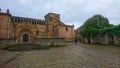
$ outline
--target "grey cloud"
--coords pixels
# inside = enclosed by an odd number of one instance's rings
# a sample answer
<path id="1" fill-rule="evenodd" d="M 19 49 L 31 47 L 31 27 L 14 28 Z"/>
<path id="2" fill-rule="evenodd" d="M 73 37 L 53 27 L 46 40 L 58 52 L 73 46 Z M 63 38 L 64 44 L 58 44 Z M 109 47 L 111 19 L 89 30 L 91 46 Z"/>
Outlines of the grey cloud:
<path id="1" fill-rule="evenodd" d="M 110 23 L 115 24 L 120 24 L 120 1 L 118 0 L 88 0 L 90 1 L 86 0 L 2 0 L 0 3 L 0 7 L 4 9 L 4 10 L 8 8 L 12 10 L 11 11 L 12 15 L 23 16 L 37 18 L 44 19 L 44 15 L 50 12 L 57 13 L 61 14 L 61 19 L 64 23 L 69 24 L 74 24 L 76 28 L 83 24 L 85 20 L 96 14 L 100 14 L 106 17 L 110 20 Z M 6 3 L 7 2 L 9 3 Z"/>

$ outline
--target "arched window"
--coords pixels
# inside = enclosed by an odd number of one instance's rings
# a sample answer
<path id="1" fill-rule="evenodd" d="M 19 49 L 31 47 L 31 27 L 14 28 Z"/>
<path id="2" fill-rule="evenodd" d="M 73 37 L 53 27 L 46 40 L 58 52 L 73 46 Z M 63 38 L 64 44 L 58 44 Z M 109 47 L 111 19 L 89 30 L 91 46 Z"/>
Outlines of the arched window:
<path id="1" fill-rule="evenodd" d="M 13 19 L 15 20 L 15 23 L 17 23 L 17 19 Z"/>
<path id="2" fill-rule="evenodd" d="M 114 44 L 114 35 L 112 33 L 108 33 L 108 44 Z"/>

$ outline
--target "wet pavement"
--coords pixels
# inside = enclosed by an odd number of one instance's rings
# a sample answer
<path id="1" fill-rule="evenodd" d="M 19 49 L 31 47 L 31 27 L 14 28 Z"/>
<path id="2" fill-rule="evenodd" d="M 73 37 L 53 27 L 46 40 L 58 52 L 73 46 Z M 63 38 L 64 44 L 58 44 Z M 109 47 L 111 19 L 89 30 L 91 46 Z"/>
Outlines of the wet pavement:
<path id="1" fill-rule="evenodd" d="M 59 47 L 53 48 L 46 50 L 38 50 L 32 51 L 16 52 L 12 52 L 1 50 L 0 51 L 0 63 L 2 67 L 1 68 L 32 68 L 120 68 L 120 46 L 115 46 L 109 45 L 111 46 L 105 45 L 94 45 L 82 44 L 80 43 L 76 45 L 73 43 L 69 43 L 67 45 L 69 46 L 65 47 Z M 10 61 L 9 60 L 14 57 L 16 58 Z M 3 64 L 8 61 L 9 61 L 9 63 Z M 6 53 L 3 53 L 4 52 Z"/>

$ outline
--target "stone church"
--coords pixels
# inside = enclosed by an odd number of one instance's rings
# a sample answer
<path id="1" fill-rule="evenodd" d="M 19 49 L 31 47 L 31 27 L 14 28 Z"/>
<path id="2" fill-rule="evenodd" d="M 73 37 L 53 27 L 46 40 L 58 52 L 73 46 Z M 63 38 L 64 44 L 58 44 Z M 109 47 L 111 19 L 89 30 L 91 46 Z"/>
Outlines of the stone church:
<path id="1" fill-rule="evenodd" d="M 45 20 L 30 18 L 16 16 L 12 16 L 12 13 L 11 15 L 8 9 L 7 12 L 1 12 L 0 10 L 0 41 L 3 42 L 13 42 L 17 43 L 26 42 L 31 43 L 37 40 L 38 41 L 42 39 L 45 40 L 45 39 L 49 41 L 50 40 L 59 40 L 70 41 L 74 41 L 74 25 L 67 25 L 62 22 L 61 22 L 60 18 L 60 14 L 52 13 L 48 13 L 48 14 L 44 16 Z"/>

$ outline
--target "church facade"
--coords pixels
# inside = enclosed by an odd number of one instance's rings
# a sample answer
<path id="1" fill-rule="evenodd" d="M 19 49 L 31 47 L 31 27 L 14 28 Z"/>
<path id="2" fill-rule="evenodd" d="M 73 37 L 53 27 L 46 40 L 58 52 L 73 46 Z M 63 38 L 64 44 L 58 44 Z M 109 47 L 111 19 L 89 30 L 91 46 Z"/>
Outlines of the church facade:
<path id="1" fill-rule="evenodd" d="M 48 14 L 44 16 L 45 20 L 37 19 L 23 17 L 13 16 L 9 13 L 9 11 L 8 9 L 6 13 L 2 12 L 0 12 L 0 41 L 7 40 L 11 40 L 13 39 L 16 43 L 23 42 L 28 42 L 32 43 L 33 42 L 37 39 L 64 39 L 64 41 L 74 41 L 74 25 L 67 25 L 60 21 L 60 14 L 52 13 L 48 13 Z"/>

